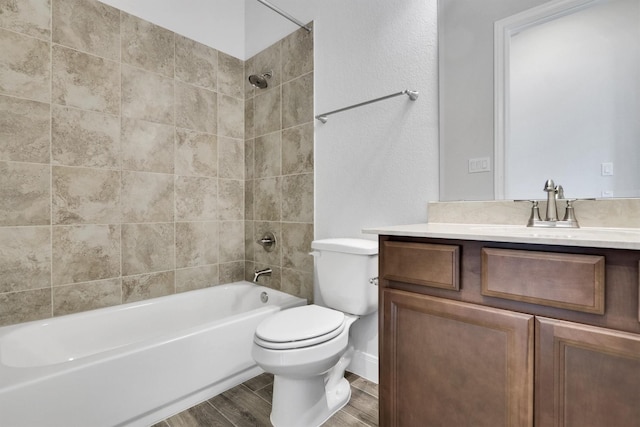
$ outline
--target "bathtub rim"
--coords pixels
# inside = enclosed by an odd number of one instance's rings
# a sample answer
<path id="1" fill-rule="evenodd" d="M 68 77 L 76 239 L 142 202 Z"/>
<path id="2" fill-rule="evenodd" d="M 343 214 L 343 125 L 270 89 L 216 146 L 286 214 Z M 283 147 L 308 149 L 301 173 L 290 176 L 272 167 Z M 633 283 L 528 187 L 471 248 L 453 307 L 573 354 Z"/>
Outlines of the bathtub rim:
<path id="1" fill-rule="evenodd" d="M 68 320 L 88 316 L 99 316 L 107 312 L 116 312 L 133 308 L 138 306 L 151 304 L 177 298 L 184 299 L 194 297 L 199 293 L 210 292 L 215 289 L 225 289 L 239 284 L 268 292 L 280 294 L 286 298 L 282 305 L 277 305 L 267 302 L 264 306 L 200 324 L 191 327 L 156 335 L 149 339 L 135 342 L 98 352 L 69 361 L 65 361 L 53 364 L 19 367 L 3 364 L 0 358 L 0 393 L 10 392 L 14 389 L 22 387 L 88 367 L 95 364 L 127 356 L 140 351 L 144 351 L 171 342 L 187 338 L 234 322 L 247 315 L 256 316 L 300 305 L 307 304 L 305 299 L 274 289 L 265 287 L 248 281 L 238 281 L 180 293 L 168 295 L 134 302 L 43 319 L 31 321 L 0 327 L 0 345 L 3 337 L 22 328 L 36 326 L 60 319 Z"/>

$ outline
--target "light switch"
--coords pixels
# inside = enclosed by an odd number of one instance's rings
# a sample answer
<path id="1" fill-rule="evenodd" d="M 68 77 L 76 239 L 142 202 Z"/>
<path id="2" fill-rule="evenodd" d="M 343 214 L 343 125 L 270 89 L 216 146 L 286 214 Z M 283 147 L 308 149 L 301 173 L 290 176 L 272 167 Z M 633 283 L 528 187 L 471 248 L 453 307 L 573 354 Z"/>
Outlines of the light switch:
<path id="1" fill-rule="evenodd" d="M 611 162 L 606 162 L 601 164 L 601 175 L 604 176 L 613 176 L 614 174 L 613 163 Z"/>

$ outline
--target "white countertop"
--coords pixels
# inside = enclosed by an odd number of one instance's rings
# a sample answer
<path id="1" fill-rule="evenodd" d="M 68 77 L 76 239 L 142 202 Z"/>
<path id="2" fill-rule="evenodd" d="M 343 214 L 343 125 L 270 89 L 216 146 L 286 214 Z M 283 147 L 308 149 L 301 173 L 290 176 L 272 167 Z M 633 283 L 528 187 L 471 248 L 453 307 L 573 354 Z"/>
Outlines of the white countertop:
<path id="1" fill-rule="evenodd" d="M 640 228 L 597 228 L 593 227 L 573 228 L 530 228 L 525 226 L 484 224 L 422 223 L 418 224 L 391 226 L 364 229 L 362 233 L 371 234 L 413 237 L 440 238 L 466 240 L 522 243 L 552 245 L 640 250 Z"/>

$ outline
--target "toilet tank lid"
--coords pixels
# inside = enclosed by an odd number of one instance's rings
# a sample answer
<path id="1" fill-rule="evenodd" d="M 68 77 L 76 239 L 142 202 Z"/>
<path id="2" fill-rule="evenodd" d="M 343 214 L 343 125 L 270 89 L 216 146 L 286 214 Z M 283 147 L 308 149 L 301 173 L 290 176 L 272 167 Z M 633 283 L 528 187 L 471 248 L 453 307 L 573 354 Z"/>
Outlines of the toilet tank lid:
<path id="1" fill-rule="evenodd" d="M 378 242 L 373 240 L 360 239 L 356 238 L 333 238 L 329 239 L 314 240 L 311 245 L 314 250 L 335 252 L 368 255 L 373 255 L 378 253 Z"/>

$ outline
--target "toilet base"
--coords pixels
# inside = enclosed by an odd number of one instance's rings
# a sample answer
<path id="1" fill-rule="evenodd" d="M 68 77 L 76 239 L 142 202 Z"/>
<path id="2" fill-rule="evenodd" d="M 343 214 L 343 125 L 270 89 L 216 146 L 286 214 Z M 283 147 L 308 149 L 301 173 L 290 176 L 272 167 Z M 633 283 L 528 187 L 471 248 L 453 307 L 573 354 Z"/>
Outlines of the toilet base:
<path id="1" fill-rule="evenodd" d="M 321 425 L 348 403 L 351 395 L 350 383 L 344 377 L 338 381 L 329 390 L 325 386 L 325 375 L 302 379 L 294 378 L 288 378 L 277 375 L 274 378 L 274 392 L 272 410 L 270 419 L 274 427 L 298 427 L 302 426 L 317 427 Z"/>

